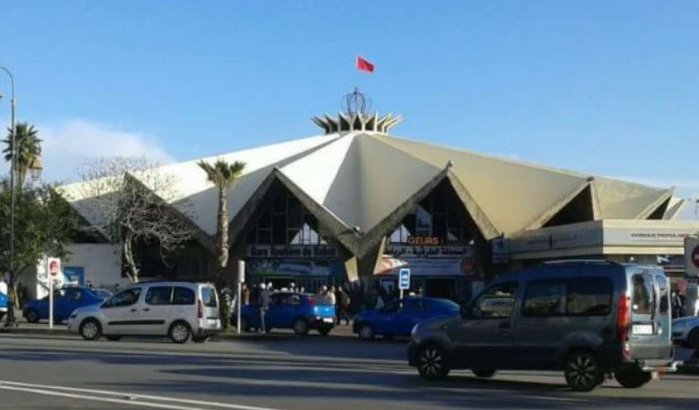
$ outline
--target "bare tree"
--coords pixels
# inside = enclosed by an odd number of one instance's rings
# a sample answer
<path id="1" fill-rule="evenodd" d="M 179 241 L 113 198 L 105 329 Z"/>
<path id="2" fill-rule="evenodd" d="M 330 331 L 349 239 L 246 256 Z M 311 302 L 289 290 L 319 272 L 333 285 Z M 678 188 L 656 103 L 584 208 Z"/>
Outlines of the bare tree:
<path id="1" fill-rule="evenodd" d="M 166 258 L 192 236 L 192 231 L 184 218 L 188 213 L 187 207 L 180 205 L 178 210 L 170 204 L 177 196 L 174 177 L 157 168 L 157 164 L 141 158 L 101 158 L 81 168 L 78 172 L 83 181 L 76 193 L 83 211 L 89 215 L 88 220 L 97 230 L 113 242 L 120 245 L 127 275 L 132 282 L 139 282 L 140 262 L 136 246 L 139 242 L 158 245 L 162 262 L 167 264 Z"/>

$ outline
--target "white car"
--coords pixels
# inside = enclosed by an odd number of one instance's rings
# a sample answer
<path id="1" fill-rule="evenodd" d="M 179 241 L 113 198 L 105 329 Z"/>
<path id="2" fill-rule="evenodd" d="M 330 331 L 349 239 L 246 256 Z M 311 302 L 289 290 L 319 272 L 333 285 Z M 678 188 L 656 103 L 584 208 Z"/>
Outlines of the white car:
<path id="1" fill-rule="evenodd" d="M 687 347 L 699 350 L 699 316 L 689 316 L 687 317 L 678 318 L 672 321 L 672 339 L 675 344 L 685 347 Z"/>
<path id="2" fill-rule="evenodd" d="M 143 282 L 135 284 L 116 294 L 100 304 L 79 308 L 72 312 L 67 321 L 68 330 L 79 333 L 85 340 L 95 340 L 104 335 L 108 340 L 117 340 L 124 336 L 166 336 L 176 343 L 185 343 L 191 339 L 195 342 L 205 342 L 211 335 L 220 331 L 222 327 L 219 312 L 219 303 L 215 287 L 209 283 L 175 282 L 157 281 L 159 282 Z"/>

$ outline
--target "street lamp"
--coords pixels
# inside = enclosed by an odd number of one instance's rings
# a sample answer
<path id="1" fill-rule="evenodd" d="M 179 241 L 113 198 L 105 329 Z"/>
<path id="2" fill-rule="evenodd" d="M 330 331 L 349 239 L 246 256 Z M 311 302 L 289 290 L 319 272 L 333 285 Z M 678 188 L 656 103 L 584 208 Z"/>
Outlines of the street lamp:
<path id="1" fill-rule="evenodd" d="M 12 282 L 14 282 L 14 250 L 15 211 L 15 184 L 16 162 L 16 155 L 17 149 L 15 136 L 16 132 L 15 125 L 15 107 L 16 103 L 15 98 L 15 89 L 14 78 L 12 74 L 7 68 L 0 66 L 0 70 L 4 71 L 9 76 L 11 87 L 11 114 L 10 137 L 11 150 L 10 171 L 11 208 L 10 209 L 10 259 L 9 268 Z"/>

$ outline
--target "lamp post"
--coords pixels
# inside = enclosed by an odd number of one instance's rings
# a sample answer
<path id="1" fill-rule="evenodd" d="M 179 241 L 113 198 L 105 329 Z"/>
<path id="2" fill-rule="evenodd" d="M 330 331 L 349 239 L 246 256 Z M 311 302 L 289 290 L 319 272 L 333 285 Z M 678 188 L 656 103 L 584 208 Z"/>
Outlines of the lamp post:
<path id="1" fill-rule="evenodd" d="M 11 117 L 10 142 L 11 146 L 10 175 L 11 205 L 10 212 L 10 258 L 9 265 L 11 284 L 10 282 L 10 287 L 14 287 L 14 249 L 15 243 L 14 239 L 15 217 L 15 201 L 16 197 L 15 186 L 16 160 L 16 153 L 17 151 L 15 133 L 16 135 L 15 122 L 15 107 L 16 103 L 15 98 L 15 89 L 14 78 L 11 72 L 5 67 L 0 66 L 0 70 L 4 71 L 9 76 L 11 87 Z M 15 303 L 16 295 L 12 298 L 11 303 Z M 10 288 L 8 292 L 13 292 Z M 13 318 L 8 318 L 9 320 Z"/>

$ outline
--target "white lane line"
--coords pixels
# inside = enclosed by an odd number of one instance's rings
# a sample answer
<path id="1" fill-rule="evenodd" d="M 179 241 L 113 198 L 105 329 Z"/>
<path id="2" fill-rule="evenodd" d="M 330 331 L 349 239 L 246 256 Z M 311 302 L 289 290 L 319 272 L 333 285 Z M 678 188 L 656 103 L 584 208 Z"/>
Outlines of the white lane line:
<path id="1" fill-rule="evenodd" d="M 198 410 L 191 407 L 179 407 L 174 405 L 154 403 L 145 404 L 133 400 L 138 399 L 156 401 L 183 403 L 211 407 L 239 410 L 279 410 L 274 408 L 242 405 L 200 400 L 193 400 L 180 398 L 150 395 L 94 389 L 75 388 L 51 385 L 46 385 L 0 380 L 0 389 L 21 389 L 41 394 L 50 394 L 57 395 L 70 394 L 72 397 L 106 401 L 115 400 L 119 400 L 125 403 L 143 405 L 151 405 L 151 407 L 166 406 L 174 406 L 172 407 L 161 407 L 171 409 L 185 409 Z M 95 395 L 127 397 L 129 400 L 92 396 L 81 396 L 76 394 L 66 393 L 61 393 L 61 391 L 79 393 L 87 393 Z"/>
<path id="2" fill-rule="evenodd" d="M 153 403 L 130 400 L 90 396 L 52 391 L 18 387 L 0 385 L 0 390 L 5 390 L 25 392 L 42 395 L 62 397 L 91 401 L 106 402 L 110 403 L 125 404 L 133 406 L 148 407 L 172 410 L 207 410 L 203 408 L 195 408 L 190 406 L 184 407 L 167 404 Z"/>

